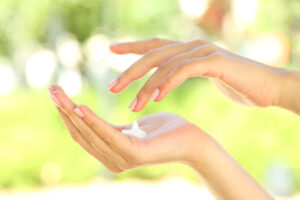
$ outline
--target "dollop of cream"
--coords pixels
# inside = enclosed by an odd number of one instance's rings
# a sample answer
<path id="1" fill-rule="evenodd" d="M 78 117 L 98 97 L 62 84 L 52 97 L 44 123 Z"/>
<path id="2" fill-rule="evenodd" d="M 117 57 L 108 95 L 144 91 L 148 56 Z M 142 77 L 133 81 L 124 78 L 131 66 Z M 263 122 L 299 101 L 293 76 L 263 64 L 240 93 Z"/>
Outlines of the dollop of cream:
<path id="1" fill-rule="evenodd" d="M 127 128 L 127 130 L 125 129 L 122 130 L 122 133 L 125 134 L 132 135 L 141 139 L 145 138 L 147 134 L 146 133 L 146 132 L 141 129 L 138 124 L 136 120 L 135 120 L 132 125 L 131 129 L 128 130 Z"/>

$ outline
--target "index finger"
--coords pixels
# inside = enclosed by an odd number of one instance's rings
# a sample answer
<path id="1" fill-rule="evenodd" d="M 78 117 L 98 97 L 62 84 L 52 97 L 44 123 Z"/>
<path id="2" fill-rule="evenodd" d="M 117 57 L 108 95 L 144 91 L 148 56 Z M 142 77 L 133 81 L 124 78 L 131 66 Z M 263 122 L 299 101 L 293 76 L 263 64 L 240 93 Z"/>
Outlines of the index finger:
<path id="1" fill-rule="evenodd" d="M 154 49 L 167 45 L 175 43 L 177 43 L 177 41 L 162 39 L 157 38 L 153 38 L 151 39 L 143 40 L 131 42 L 129 42 L 115 43 L 110 45 L 110 50 L 115 53 L 120 54 L 127 54 L 132 53 L 141 55 L 146 53 L 151 50 Z"/>

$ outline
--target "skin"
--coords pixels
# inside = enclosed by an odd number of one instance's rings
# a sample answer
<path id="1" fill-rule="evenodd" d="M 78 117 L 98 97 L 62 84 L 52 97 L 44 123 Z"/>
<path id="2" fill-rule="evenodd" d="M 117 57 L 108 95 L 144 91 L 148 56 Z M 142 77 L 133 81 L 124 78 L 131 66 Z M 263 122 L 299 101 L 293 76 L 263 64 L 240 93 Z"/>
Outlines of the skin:
<path id="1" fill-rule="evenodd" d="M 77 105 L 66 95 L 61 87 L 54 85 L 50 87 L 51 97 L 55 104 L 61 118 L 73 139 L 85 150 L 97 159 L 110 171 L 114 173 L 118 173 L 137 168 L 164 163 L 175 162 L 184 164 L 192 168 L 218 199 L 272 199 L 241 167 L 215 140 L 195 125 L 180 117 L 171 113 L 158 113 L 145 116 L 138 120 L 139 127 L 147 133 L 147 137 L 142 140 L 130 135 L 125 135 L 121 133 L 121 129 L 129 129 L 132 124 L 120 126 L 110 124 L 99 117 L 91 110 L 87 106 L 81 105 Z"/>
<path id="2" fill-rule="evenodd" d="M 50 88 L 51 97 L 54 102 L 62 120 L 72 137 L 80 146 L 97 159 L 111 172 L 116 173 L 146 166 L 171 162 L 182 163 L 191 167 L 208 187 L 217 199 L 273 199 L 270 195 L 259 185 L 255 181 L 215 140 L 197 126 L 174 114 L 168 113 L 159 113 L 145 116 L 138 120 L 139 127 L 147 133 L 147 137 L 143 140 L 121 133 L 122 129 L 129 129 L 131 125 L 117 126 L 104 121 L 85 105 L 77 105 L 66 95 L 61 87 L 53 84 Z M 134 102 L 130 107 L 133 112 L 141 111 L 151 97 L 156 101 L 160 101 L 170 92 L 190 77 L 202 76 L 209 79 L 228 97 L 235 102 L 245 105 L 251 105 L 264 107 L 269 106 L 279 106 L 300 114 L 299 93 L 295 92 L 300 90 L 300 74 L 296 72 L 275 68 L 241 57 L 202 40 L 191 41 L 186 43 L 160 39 L 152 39 L 148 40 L 110 45 L 111 51 L 120 54 L 134 53 L 144 55 L 108 86 L 109 90 L 114 93 L 119 93 L 132 82 L 142 77 L 153 68 L 157 68 L 139 92 Z"/>
<path id="3" fill-rule="evenodd" d="M 111 51 L 118 54 L 124 54 L 131 53 L 144 55 L 140 59 L 133 64 L 108 86 L 110 91 L 114 93 L 118 93 L 125 89 L 129 84 L 145 75 L 153 68 L 157 68 L 137 94 L 136 97 L 136 104 L 132 103 L 130 107 L 134 112 L 141 111 L 147 103 L 156 89 L 159 91 L 158 95 L 152 100 L 156 101 L 160 101 L 175 88 L 181 84 L 187 79 L 193 77 L 202 77 L 207 78 L 215 84 L 225 96 L 237 103 L 250 106 L 258 106 L 262 107 L 271 106 L 284 106 L 280 104 L 280 98 L 284 85 L 282 84 L 284 77 L 289 71 L 282 69 L 271 67 L 234 54 L 215 45 L 201 40 L 197 40 L 189 42 L 181 42 L 158 39 L 147 40 L 134 42 L 114 44 L 110 46 Z"/>

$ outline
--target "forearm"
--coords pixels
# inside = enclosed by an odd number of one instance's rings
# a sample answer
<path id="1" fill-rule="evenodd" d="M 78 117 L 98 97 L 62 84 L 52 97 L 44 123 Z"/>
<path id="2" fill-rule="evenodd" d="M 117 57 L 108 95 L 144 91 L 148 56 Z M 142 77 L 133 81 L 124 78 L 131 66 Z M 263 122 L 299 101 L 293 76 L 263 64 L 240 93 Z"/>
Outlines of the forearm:
<path id="1" fill-rule="evenodd" d="M 192 168 L 198 173 L 202 181 L 207 185 L 209 189 L 214 195 L 218 199 L 242 200 L 253 199 L 260 200 L 272 199 L 272 197 L 240 166 L 216 141 L 211 138 L 208 143 L 204 146 L 203 152 L 199 152 L 199 156 L 203 156 L 202 157 L 201 161 L 192 164 Z"/>
<path id="2" fill-rule="evenodd" d="M 283 77 L 283 85 L 280 97 L 278 102 L 278 106 L 289 110 L 294 112 L 300 115 L 300 74 L 299 72 L 291 71 L 287 71 L 282 75 Z"/>

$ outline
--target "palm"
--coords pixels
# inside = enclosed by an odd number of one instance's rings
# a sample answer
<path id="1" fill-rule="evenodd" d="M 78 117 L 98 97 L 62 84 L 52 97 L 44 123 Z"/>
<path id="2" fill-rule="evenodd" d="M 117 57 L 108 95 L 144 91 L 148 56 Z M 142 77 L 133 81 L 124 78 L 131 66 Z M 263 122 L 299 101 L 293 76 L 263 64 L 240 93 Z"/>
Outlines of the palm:
<path id="1" fill-rule="evenodd" d="M 191 138 L 196 133 L 195 128 L 199 129 L 194 125 L 177 115 L 170 113 L 158 113 L 145 116 L 139 119 L 138 123 L 141 129 L 147 133 L 146 139 L 142 140 L 134 137 L 130 137 L 133 144 L 132 146 L 137 147 L 136 151 L 142 154 L 147 161 L 145 163 L 159 163 L 163 161 L 174 160 L 181 161 L 181 158 L 185 156 L 184 153 L 188 151 L 189 143 L 192 141 Z M 172 157 L 170 157 L 170 152 L 179 152 Z M 128 129 L 131 124 L 122 128 Z M 185 151 L 177 151 L 179 148 Z"/>
<path id="2" fill-rule="evenodd" d="M 92 110 L 87 107 L 82 105 L 78 106 L 67 96 L 59 86 L 53 86 L 51 93 L 60 103 L 58 110 L 63 122 L 74 140 L 89 153 L 105 165 L 111 172 L 118 172 L 147 165 L 169 162 L 189 162 L 193 156 L 190 152 L 195 152 L 195 141 L 200 148 L 201 144 L 204 140 L 202 136 L 206 135 L 196 126 L 182 118 L 172 113 L 158 113 L 145 116 L 138 120 L 139 127 L 147 133 L 146 139 L 142 140 L 136 137 L 120 133 L 124 129 L 130 129 L 131 125 L 119 126 L 115 126 L 108 123 L 95 114 Z"/>

